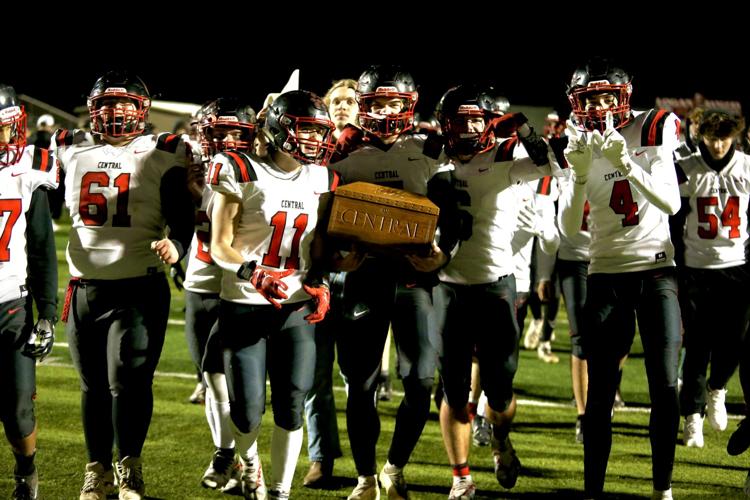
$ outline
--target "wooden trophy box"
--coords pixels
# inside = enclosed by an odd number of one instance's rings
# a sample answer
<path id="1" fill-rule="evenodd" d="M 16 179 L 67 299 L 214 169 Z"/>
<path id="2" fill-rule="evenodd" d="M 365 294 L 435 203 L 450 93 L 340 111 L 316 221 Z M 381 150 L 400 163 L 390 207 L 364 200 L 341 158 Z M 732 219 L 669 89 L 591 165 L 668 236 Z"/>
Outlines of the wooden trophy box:
<path id="1" fill-rule="evenodd" d="M 434 239 L 439 211 L 438 207 L 425 196 L 412 193 L 402 190 L 364 182 L 356 182 L 339 187 L 335 192 L 328 227 L 328 235 L 357 242 L 370 249 L 391 250 L 402 247 L 415 249 L 429 247 Z"/>

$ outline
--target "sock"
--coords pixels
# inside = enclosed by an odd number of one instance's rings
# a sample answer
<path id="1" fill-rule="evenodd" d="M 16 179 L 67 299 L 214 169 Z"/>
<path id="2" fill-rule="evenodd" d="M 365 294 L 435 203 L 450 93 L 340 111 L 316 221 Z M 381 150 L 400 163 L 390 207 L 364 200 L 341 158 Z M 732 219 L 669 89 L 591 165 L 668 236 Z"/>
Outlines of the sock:
<path id="1" fill-rule="evenodd" d="M 303 429 L 301 428 L 292 431 L 286 430 L 275 424 L 273 431 L 271 445 L 272 484 L 269 488 L 284 492 L 290 492 L 295 470 L 302 444 L 303 438 Z"/>
<path id="2" fill-rule="evenodd" d="M 493 436 L 500 444 L 504 443 L 505 439 L 508 437 L 510 429 L 510 425 L 500 426 L 493 424 L 492 427 Z"/>
<path id="3" fill-rule="evenodd" d="M 455 481 L 461 477 L 470 477 L 470 469 L 468 463 L 469 462 L 465 462 L 461 464 L 451 464 L 452 469 L 452 473 Z"/>
<path id="4" fill-rule="evenodd" d="M 214 400 L 211 391 L 207 390 L 205 397 L 204 410 L 206 418 L 211 434 L 213 443 L 215 447 L 220 448 L 220 441 L 218 437 L 215 416 L 213 408 L 213 404 Z"/>
<path id="5" fill-rule="evenodd" d="M 247 433 L 242 432 L 232 423 L 231 427 L 232 427 L 235 437 L 235 447 L 241 458 L 246 461 L 250 461 L 257 452 L 257 446 L 256 442 L 262 425 L 258 425 Z"/>
<path id="6" fill-rule="evenodd" d="M 22 455 L 18 454 L 14 450 L 16 465 L 14 473 L 20 476 L 27 476 L 33 473 L 35 469 L 35 465 L 34 462 L 36 451 L 29 456 Z"/>
<path id="7" fill-rule="evenodd" d="M 214 426 L 213 430 L 214 444 L 217 448 L 234 448 L 235 444 L 234 437 L 231 426 L 230 407 L 230 403 L 226 401 L 219 402 L 211 398 L 211 409 L 214 419 Z"/>

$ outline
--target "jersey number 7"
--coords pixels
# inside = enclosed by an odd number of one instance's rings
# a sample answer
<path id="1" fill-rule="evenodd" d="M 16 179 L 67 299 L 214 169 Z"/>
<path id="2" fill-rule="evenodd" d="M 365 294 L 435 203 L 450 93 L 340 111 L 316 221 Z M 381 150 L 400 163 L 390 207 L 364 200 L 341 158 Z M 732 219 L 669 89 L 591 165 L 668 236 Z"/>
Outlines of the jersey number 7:
<path id="1" fill-rule="evenodd" d="M 22 203 L 21 199 L 2 199 L 0 202 L 0 219 L 2 219 L 6 213 L 8 214 L 6 223 L 0 236 L 0 262 L 6 262 L 10 260 L 10 249 L 9 247 L 13 228 L 22 212 Z"/>

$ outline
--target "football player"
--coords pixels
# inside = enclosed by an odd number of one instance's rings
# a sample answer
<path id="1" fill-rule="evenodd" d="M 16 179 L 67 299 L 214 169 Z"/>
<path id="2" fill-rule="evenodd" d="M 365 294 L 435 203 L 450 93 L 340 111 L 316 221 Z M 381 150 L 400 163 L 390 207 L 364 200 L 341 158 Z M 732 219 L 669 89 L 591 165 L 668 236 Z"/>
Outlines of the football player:
<path id="1" fill-rule="evenodd" d="M 460 245 L 439 275 L 438 300 L 443 349 L 439 359 L 444 396 L 440 409 L 440 420 L 445 448 L 453 470 L 453 483 L 449 498 L 474 498 L 475 490 L 468 463 L 471 426 L 467 404 L 473 352 L 478 360 L 481 384 L 487 398 L 485 417 L 492 425 L 491 443 L 497 480 L 505 489 L 515 486 L 521 466 L 508 434 L 517 408 L 512 385 L 518 362 L 519 330 L 515 315 L 516 287 L 514 273 L 512 241 L 519 217 L 519 201 L 512 187 L 518 182 L 535 180 L 551 174 L 547 146 L 526 123 L 522 114 L 505 114 L 498 108 L 494 88 L 463 84 L 449 90 L 443 96 L 436 111 L 445 139 L 445 151 L 453 170 L 451 174 L 457 211 L 440 214 L 448 220 L 444 227 L 460 239 Z M 547 249 L 554 253 L 556 230 L 538 224 L 537 215 L 533 209 L 521 216 L 528 234 L 546 232 L 553 244 Z"/>
<path id="2" fill-rule="evenodd" d="M 152 380 L 163 345 L 169 311 L 170 293 L 163 269 L 164 264 L 173 264 L 183 257 L 193 233 L 193 202 L 187 188 L 187 164 L 193 162 L 192 153 L 182 137 L 170 134 L 145 135 L 144 131 L 151 102 L 150 94 L 141 79 L 127 72 L 109 71 L 96 81 L 87 99 L 92 133 L 62 130 L 55 133 L 52 145 L 66 174 L 66 203 L 72 222 L 67 251 L 67 258 L 71 275 L 63 316 L 67 321 L 66 332 L 72 358 L 80 376 L 84 433 L 89 458 L 80 500 L 103 500 L 114 488 L 112 461 L 114 442 L 119 453 L 115 464 L 119 478 L 119 499 L 140 500 L 144 494 L 141 453 L 150 423 L 153 406 Z"/>
<path id="3" fill-rule="evenodd" d="M 750 305 L 750 299 L 745 292 L 750 280 L 746 264 L 745 250 L 748 239 L 746 215 L 750 196 L 750 157 L 735 149 L 735 144 L 744 127 L 744 120 L 716 110 L 706 110 L 702 116 L 698 132 L 698 151 L 676 163 L 683 208 L 671 221 L 675 246 L 685 252 L 677 258 L 679 263 L 683 263 L 688 302 L 691 307 L 691 321 L 684 338 L 685 354 L 683 369 L 683 384 L 680 396 L 680 410 L 685 417 L 684 438 L 686 446 L 703 447 L 703 408 L 713 429 L 721 432 L 727 428 L 727 415 L 724 402 L 727 384 L 739 362 Z M 705 381 L 709 358 L 711 363 L 711 376 Z M 712 314 L 718 310 L 723 312 L 719 315 Z"/>
<path id="4" fill-rule="evenodd" d="M 611 444 L 611 415 L 617 384 L 620 357 L 630 348 L 634 332 L 615 327 L 636 311 L 644 350 L 652 409 L 650 424 L 653 472 L 653 498 L 671 498 L 671 480 L 679 415 L 677 396 L 677 363 L 680 344 L 680 315 L 674 266 L 674 249 L 669 236 L 668 216 L 678 212 L 680 202 L 672 154 L 678 143 L 679 118 L 670 113 L 658 110 L 632 111 L 630 107 L 632 88 L 630 74 L 605 59 L 595 59 L 574 71 L 567 93 L 574 114 L 568 128 L 569 142 L 564 152 L 567 162 L 573 170 L 573 181 L 560 198 L 562 232 L 570 237 L 580 231 L 585 204 L 588 199 L 591 237 L 589 276 L 582 334 L 588 365 L 589 382 L 584 424 L 584 472 L 586 497 L 598 497 L 602 494 Z"/>
<path id="5" fill-rule="evenodd" d="M 224 370 L 221 346 L 217 330 L 221 285 L 221 269 L 213 262 L 210 252 L 210 240 L 211 226 L 206 210 L 214 192 L 205 187 L 205 168 L 201 169 L 191 176 L 197 185 L 196 190 L 201 192 L 200 207 L 195 214 L 195 231 L 191 246 L 184 284 L 186 308 L 186 336 L 193 361 L 201 372 L 207 389 L 205 407 L 207 419 L 216 448 L 212 460 L 201 480 L 203 487 L 228 491 L 239 484 L 239 472 L 236 467 L 234 439 L 231 426 L 229 397 Z M 256 134 L 257 124 L 255 111 L 250 106 L 235 98 L 221 97 L 204 105 L 198 112 L 198 136 L 202 147 L 203 159 L 207 162 L 218 153 L 228 151 L 249 153 L 252 149 Z M 259 464 L 259 457 L 252 460 Z"/>
<path id="6" fill-rule="evenodd" d="M 271 447 L 273 476 L 268 494 L 270 498 L 288 499 L 301 446 L 304 398 L 312 385 L 315 368 L 315 323 L 322 321 L 329 307 L 330 295 L 321 268 L 313 269 L 311 253 L 320 211 L 325 208 L 325 193 L 333 191 L 338 183 L 338 174 L 324 167 L 333 151 L 332 135 L 334 126 L 321 99 L 308 91 L 292 91 L 279 95 L 267 109 L 262 133 L 269 153 L 264 159 L 239 151 L 226 151 L 213 158 L 207 177 L 210 189 L 215 192 L 210 211 L 212 224 L 211 256 L 223 269 L 218 331 L 225 350 L 225 371 L 229 390 L 231 419 L 236 427 L 236 444 L 243 466 L 242 485 L 245 498 L 262 497 L 261 472 L 249 451 L 256 441 L 265 407 L 266 372 L 270 378 L 274 424 Z"/>
<path id="7" fill-rule="evenodd" d="M 15 458 L 13 499 L 38 499 L 38 473 L 35 465 L 36 443 L 36 420 L 34 402 L 36 396 L 35 361 L 44 359 L 53 348 L 57 301 L 57 265 L 53 232 L 46 193 L 37 188 L 55 190 L 59 181 L 59 167 L 55 158 L 49 151 L 26 144 L 26 130 L 27 116 L 12 86 L 0 84 L 0 231 L 0 375 L 2 386 L 0 393 L 0 419 Z M 34 325 L 31 295 L 37 304 L 38 320 Z"/>
<path id="8" fill-rule="evenodd" d="M 437 333 L 432 302 L 432 290 L 437 280 L 434 272 L 448 260 L 445 254 L 438 246 L 423 256 L 412 255 L 410 260 L 379 256 L 363 260 L 363 252 L 350 252 L 340 268 L 347 272 L 343 300 L 347 305 L 341 323 L 336 326 L 340 333 L 337 338 L 340 368 L 349 382 L 347 405 L 347 427 L 359 482 L 348 498 L 354 500 L 375 498 L 380 493 L 376 473 L 376 444 L 381 429 L 375 404 L 375 396 L 385 340 L 391 323 L 398 354 L 398 375 L 403 381 L 405 395 L 398 411 L 396 427 L 388 454 L 388 461 L 381 470 L 380 479 L 390 498 L 403 498 L 408 494 L 403 469 L 418 441 L 428 416 L 437 355 Z M 362 73 L 357 84 L 360 129 L 353 126 L 346 127 L 338 139 L 335 166 L 345 182 L 364 181 L 397 188 L 423 195 L 428 193 L 428 183 L 437 173 L 442 146 L 440 142 L 411 132 L 418 95 L 412 75 L 396 67 L 373 66 Z M 356 330 L 359 335 L 348 335 Z"/>

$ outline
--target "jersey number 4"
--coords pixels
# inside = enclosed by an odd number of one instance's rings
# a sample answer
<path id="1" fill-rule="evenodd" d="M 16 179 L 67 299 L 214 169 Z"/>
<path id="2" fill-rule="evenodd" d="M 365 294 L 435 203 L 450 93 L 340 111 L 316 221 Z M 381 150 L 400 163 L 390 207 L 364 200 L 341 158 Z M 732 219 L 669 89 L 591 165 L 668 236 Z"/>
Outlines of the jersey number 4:
<path id="1" fill-rule="evenodd" d="M 108 198 L 101 192 L 91 192 L 91 188 L 110 188 L 110 175 L 105 172 L 88 172 L 82 177 L 79 207 L 79 212 L 81 219 L 86 226 L 102 226 L 108 221 Z M 114 178 L 112 187 L 117 188 L 116 209 L 112 219 L 112 227 L 130 227 L 131 218 L 128 212 L 130 173 L 121 173 Z"/>
<path id="2" fill-rule="evenodd" d="M 621 222 L 623 227 L 633 226 L 638 225 L 639 221 L 638 208 L 638 204 L 634 201 L 629 181 L 625 180 L 619 180 L 614 183 L 609 205 L 615 213 L 624 216 Z"/>
<path id="3" fill-rule="evenodd" d="M 0 202 L 0 219 L 3 218 L 6 213 L 8 214 L 6 223 L 0 236 L 0 262 L 6 262 L 10 260 L 10 249 L 9 247 L 13 228 L 23 210 L 21 199 L 2 199 Z"/>
<path id="4" fill-rule="evenodd" d="M 281 257 L 280 253 L 283 236 L 286 229 L 287 219 L 287 211 L 279 211 L 274 214 L 269 223 L 273 228 L 273 232 L 268 251 L 263 255 L 262 264 L 268 267 L 281 268 Z M 292 239 L 290 253 L 285 262 L 284 269 L 299 269 L 300 263 L 299 252 L 300 242 L 303 235 L 308 224 L 308 215 L 303 213 L 297 216 L 293 222 L 293 227 L 295 231 Z"/>
<path id="5" fill-rule="evenodd" d="M 697 215 L 700 223 L 708 224 L 708 228 L 698 227 L 698 236 L 703 239 L 712 239 L 716 238 L 718 231 L 719 217 L 713 213 L 707 213 L 707 207 L 718 206 L 718 197 L 713 196 L 709 197 L 697 197 Z M 732 239 L 740 237 L 740 226 L 741 222 L 739 212 L 739 196 L 730 196 L 727 200 L 726 205 L 720 216 L 721 225 L 730 228 L 728 237 Z"/>

